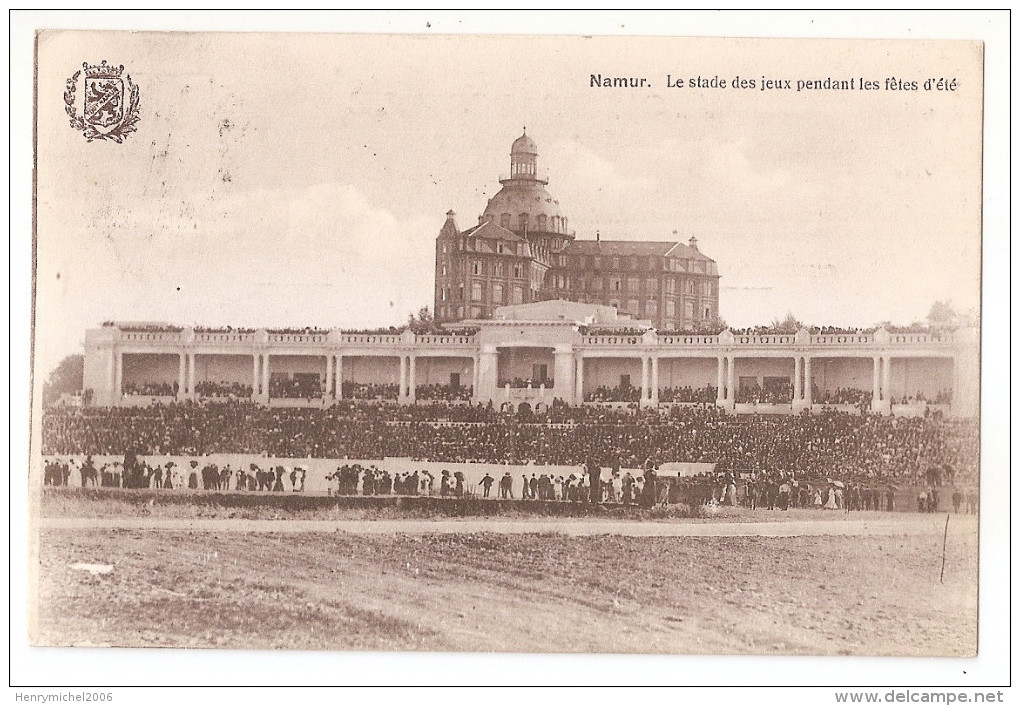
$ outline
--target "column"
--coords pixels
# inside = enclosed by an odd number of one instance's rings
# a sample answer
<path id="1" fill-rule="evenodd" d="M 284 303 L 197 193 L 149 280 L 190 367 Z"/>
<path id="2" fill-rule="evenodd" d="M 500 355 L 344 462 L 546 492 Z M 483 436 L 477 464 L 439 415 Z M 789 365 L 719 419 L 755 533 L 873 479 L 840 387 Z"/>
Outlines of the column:
<path id="1" fill-rule="evenodd" d="M 342 354 L 336 354 L 336 368 L 334 377 L 335 389 L 335 395 L 337 399 L 343 399 L 343 391 L 342 387 L 343 381 L 343 359 Z"/>
<path id="2" fill-rule="evenodd" d="M 116 397 L 115 389 L 116 385 L 116 359 L 117 353 L 112 347 L 108 351 L 109 356 L 108 360 L 106 380 L 106 390 L 109 396 L 109 402 L 97 402 L 101 405 L 116 405 L 119 401 Z"/>
<path id="3" fill-rule="evenodd" d="M 326 401 L 331 401 L 333 394 L 333 369 L 334 359 L 332 355 L 325 355 L 325 384 L 323 392 L 323 399 Z"/>
<path id="4" fill-rule="evenodd" d="M 583 354 L 579 353 L 578 352 L 576 362 L 575 387 L 575 402 L 579 405 L 585 401 L 584 394 L 584 361 Z"/>
<path id="5" fill-rule="evenodd" d="M 793 392 L 793 403 L 798 403 L 802 397 L 802 359 L 799 355 L 794 358 L 795 366 Z"/>
<path id="6" fill-rule="evenodd" d="M 502 395 L 496 390 L 498 370 L 498 352 L 495 346 L 487 345 L 482 346 L 479 358 L 478 384 L 475 395 L 478 401 L 485 401 L 502 399 Z"/>
<path id="7" fill-rule="evenodd" d="M 554 363 L 552 397 L 561 399 L 568 404 L 574 404 L 573 392 L 575 383 L 574 378 L 575 374 L 574 367 L 574 354 L 571 345 L 561 345 L 554 348 Z"/>
<path id="8" fill-rule="evenodd" d="M 123 353 L 119 351 L 115 351 L 115 370 L 114 393 L 114 399 L 119 402 L 121 400 L 123 393 L 123 384 L 122 380 L 123 376 Z"/>
<path id="9" fill-rule="evenodd" d="M 267 352 L 262 355 L 262 397 L 268 402 L 270 395 L 269 385 L 270 377 L 270 356 Z"/>
<path id="10" fill-rule="evenodd" d="M 407 381 L 407 357 L 403 354 L 400 355 L 399 374 L 399 383 L 398 400 L 402 400 L 406 397 Z"/>
<path id="11" fill-rule="evenodd" d="M 718 355 L 717 360 L 717 404 L 725 399 L 724 384 L 724 357 Z"/>
<path id="12" fill-rule="evenodd" d="M 252 398 L 256 399 L 260 392 L 260 386 L 259 382 L 260 378 L 259 371 L 260 355 L 257 353 L 253 353 L 253 366 L 252 389 Z"/>
<path id="13" fill-rule="evenodd" d="M 641 359 L 642 363 L 641 386 L 640 403 L 643 405 L 649 398 L 649 360 L 647 356 L 642 355 Z"/>
<path id="14" fill-rule="evenodd" d="M 179 355 L 178 389 L 177 395 L 178 399 L 184 399 L 186 392 L 186 355 L 182 351 Z"/>
<path id="15" fill-rule="evenodd" d="M 193 399 L 196 397 L 195 392 L 195 363 L 196 353 L 188 353 L 188 394 L 189 398 Z"/>
<path id="16" fill-rule="evenodd" d="M 735 402 L 736 383 L 735 374 L 735 359 L 731 354 L 728 360 L 727 385 L 727 399 L 731 405 Z"/>
<path id="17" fill-rule="evenodd" d="M 473 368 L 472 371 L 472 401 L 475 402 L 479 401 L 478 397 L 480 384 L 480 355 L 476 353 L 472 357 Z"/>
<path id="18" fill-rule="evenodd" d="M 877 356 L 873 358 L 873 406 L 881 401 L 880 391 L 880 378 L 881 358 Z"/>
<path id="19" fill-rule="evenodd" d="M 409 371 L 408 376 L 409 380 L 408 387 L 408 398 L 412 403 L 416 400 L 416 355 L 411 355 L 408 359 Z"/>
<path id="20" fill-rule="evenodd" d="M 804 356 L 804 371 L 803 396 L 807 407 L 812 406 L 812 391 L 811 356 Z"/>
<path id="21" fill-rule="evenodd" d="M 650 401 L 655 404 L 658 404 L 659 394 L 659 359 L 656 355 L 651 358 L 651 396 Z"/>
<path id="22" fill-rule="evenodd" d="M 883 400 L 890 406 L 893 402 L 891 391 L 891 357 L 885 356 L 883 363 L 883 378 L 882 382 Z"/>

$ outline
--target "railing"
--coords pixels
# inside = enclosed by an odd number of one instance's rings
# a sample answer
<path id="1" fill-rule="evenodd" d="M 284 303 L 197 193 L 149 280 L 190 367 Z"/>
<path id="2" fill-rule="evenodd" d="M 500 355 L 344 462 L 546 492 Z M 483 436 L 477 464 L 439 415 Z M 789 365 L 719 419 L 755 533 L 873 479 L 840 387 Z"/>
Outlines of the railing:
<path id="1" fill-rule="evenodd" d="M 641 336 L 625 335 L 594 335 L 583 337 L 583 342 L 588 345 L 638 345 L 642 343 L 643 339 Z"/>
<path id="2" fill-rule="evenodd" d="M 792 345 L 796 342 L 796 338 L 795 334 L 766 334 L 764 335 L 734 335 L 734 343 L 737 345 L 767 345 L 771 346 L 782 345 Z"/>
<path id="3" fill-rule="evenodd" d="M 327 341 L 327 334 L 287 334 L 277 333 L 268 335 L 268 342 L 275 343 L 281 342 L 286 343 L 323 343 Z"/>
<path id="4" fill-rule="evenodd" d="M 128 331 L 121 331 L 120 336 L 120 341 L 141 342 L 180 342 L 182 339 L 182 334 L 178 331 L 173 332 L 165 331 L 154 332 Z"/>
<path id="5" fill-rule="evenodd" d="M 812 334 L 810 339 L 811 344 L 822 345 L 864 345 L 874 343 L 874 335 L 870 333 L 860 333 L 856 334 L 846 333 L 844 334 Z"/>
<path id="6" fill-rule="evenodd" d="M 955 334 L 950 332 L 944 333 L 891 333 L 889 339 L 891 344 L 947 344 L 955 342 Z"/>
<path id="7" fill-rule="evenodd" d="M 198 342 L 221 343 L 249 343 L 255 341 L 255 333 L 220 332 L 214 333 L 195 333 L 194 340 Z"/>
<path id="8" fill-rule="evenodd" d="M 693 334 L 691 335 L 674 335 L 660 336 L 658 339 L 659 344 L 666 345 L 719 345 L 719 335 L 699 335 Z"/>
<path id="9" fill-rule="evenodd" d="M 397 345 L 401 343 L 401 335 L 379 334 L 342 334 L 341 339 L 343 343 Z"/>
<path id="10" fill-rule="evenodd" d="M 427 335 L 420 335 L 416 337 L 416 343 L 419 344 L 458 345 L 472 345 L 474 342 L 474 336 L 458 335 L 425 334 Z"/>

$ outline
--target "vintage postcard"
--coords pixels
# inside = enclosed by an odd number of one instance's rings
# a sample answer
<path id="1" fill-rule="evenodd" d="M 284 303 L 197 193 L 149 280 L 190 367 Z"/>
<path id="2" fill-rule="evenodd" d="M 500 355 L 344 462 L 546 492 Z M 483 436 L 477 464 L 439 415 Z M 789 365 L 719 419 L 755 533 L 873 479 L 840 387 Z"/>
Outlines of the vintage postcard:
<path id="1" fill-rule="evenodd" d="M 43 30 L 36 33 L 34 382 L 31 469 L 29 641 L 35 646 L 678 655 L 750 655 L 974 658 L 988 615 L 979 612 L 979 523 L 987 497 L 980 455 L 984 43 L 976 40 L 887 40 L 403 33 L 180 32 Z"/>

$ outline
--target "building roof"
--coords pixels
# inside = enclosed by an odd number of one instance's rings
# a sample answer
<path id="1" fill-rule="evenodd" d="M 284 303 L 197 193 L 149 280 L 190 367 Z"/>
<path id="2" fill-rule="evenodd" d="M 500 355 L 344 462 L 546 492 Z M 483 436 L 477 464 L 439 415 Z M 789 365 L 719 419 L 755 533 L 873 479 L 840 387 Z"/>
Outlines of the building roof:
<path id="1" fill-rule="evenodd" d="M 529 227 L 535 229 L 538 215 L 544 215 L 549 219 L 555 216 L 562 216 L 559 203 L 540 182 L 532 180 L 508 180 L 500 191 L 495 194 L 487 203 L 483 217 L 497 219 L 504 213 L 511 215 L 515 224 L 520 213 L 526 213 L 529 217 Z"/>
<path id="2" fill-rule="evenodd" d="M 527 154 L 538 155 L 536 143 L 527 136 L 526 132 L 512 143 L 511 154 Z"/>
<path id="3" fill-rule="evenodd" d="M 507 240 L 517 242 L 526 242 L 525 239 L 491 221 L 486 221 L 481 224 L 468 229 L 462 232 L 461 235 L 479 238 L 502 240 Z"/>
<path id="4" fill-rule="evenodd" d="M 701 252 L 679 242 L 661 241 L 588 240 L 575 240 L 566 245 L 565 252 L 572 254 L 614 256 L 666 256 L 700 260 L 713 261 Z"/>

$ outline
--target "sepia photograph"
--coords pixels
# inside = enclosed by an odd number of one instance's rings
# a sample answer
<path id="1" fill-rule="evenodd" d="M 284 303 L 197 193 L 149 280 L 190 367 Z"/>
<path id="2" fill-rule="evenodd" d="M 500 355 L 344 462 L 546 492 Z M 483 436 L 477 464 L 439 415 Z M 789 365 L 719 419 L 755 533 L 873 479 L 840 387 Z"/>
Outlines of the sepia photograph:
<path id="1" fill-rule="evenodd" d="M 992 247 L 985 212 L 986 43 L 978 37 L 696 36 L 671 23 L 667 31 L 505 32 L 491 26 L 415 25 L 395 30 L 334 22 L 318 30 L 143 27 L 33 29 L 31 397 L 27 479 L 27 594 L 23 612 L 29 659 L 161 654 L 235 660 L 275 651 L 295 672 L 270 676 L 221 675 L 227 684 L 308 683 L 300 667 L 326 655 L 545 655 L 640 655 L 668 661 L 696 656 L 756 656 L 748 674 L 768 675 L 771 660 L 796 657 L 879 658 L 874 685 L 922 657 L 922 682 L 951 664 L 943 679 L 961 680 L 1001 618 L 978 607 L 993 595 L 978 558 L 1009 545 L 1009 517 L 985 521 L 985 505 L 1003 510 L 1009 464 L 988 469 L 983 451 L 989 376 L 982 248 Z M 830 671 L 803 683 L 837 684 L 854 677 Z M 517 666 L 492 678 L 532 683 Z M 462 683 L 457 662 L 438 682 Z M 155 667 L 146 684 L 175 683 Z M 578 683 L 563 672 L 542 682 Z"/>

